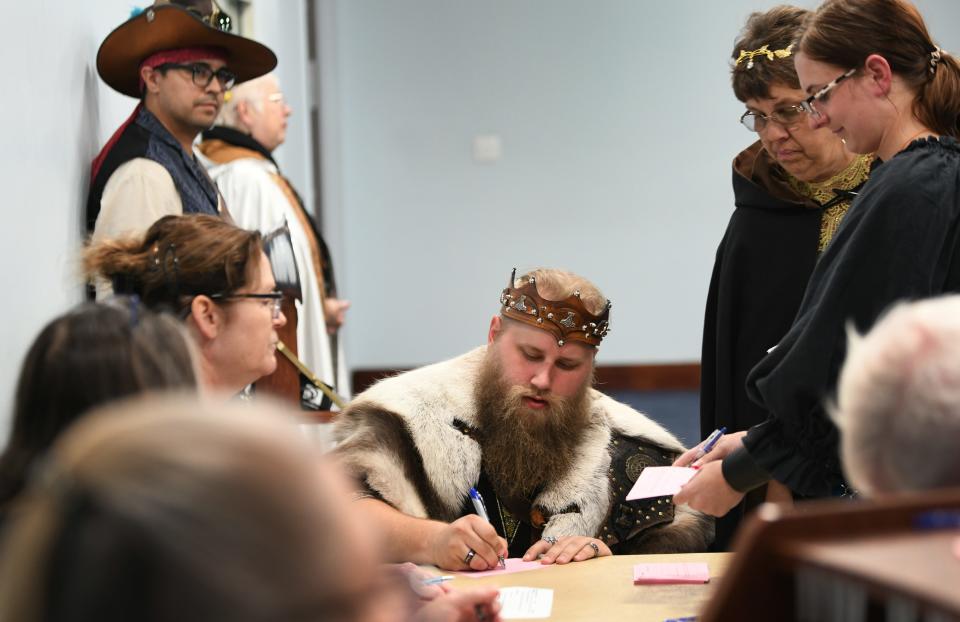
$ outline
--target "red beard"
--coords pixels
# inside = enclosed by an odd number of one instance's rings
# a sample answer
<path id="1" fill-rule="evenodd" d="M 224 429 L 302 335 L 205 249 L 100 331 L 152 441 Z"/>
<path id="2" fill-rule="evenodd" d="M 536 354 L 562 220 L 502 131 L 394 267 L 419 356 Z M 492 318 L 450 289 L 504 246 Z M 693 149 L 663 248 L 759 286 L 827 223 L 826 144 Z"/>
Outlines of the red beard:
<path id="1" fill-rule="evenodd" d="M 483 452 L 483 467 L 498 495 L 503 497 L 526 498 L 543 484 L 562 478 L 568 471 L 575 457 L 575 451 L 590 423 L 588 391 L 594 378 L 589 378 L 573 397 L 565 398 L 543 392 L 531 386 L 509 385 L 505 380 L 495 347 L 489 347 L 474 390 L 477 407 L 478 438 Z M 535 397 L 546 402 L 546 408 L 532 410 L 523 403 L 523 397 Z"/>

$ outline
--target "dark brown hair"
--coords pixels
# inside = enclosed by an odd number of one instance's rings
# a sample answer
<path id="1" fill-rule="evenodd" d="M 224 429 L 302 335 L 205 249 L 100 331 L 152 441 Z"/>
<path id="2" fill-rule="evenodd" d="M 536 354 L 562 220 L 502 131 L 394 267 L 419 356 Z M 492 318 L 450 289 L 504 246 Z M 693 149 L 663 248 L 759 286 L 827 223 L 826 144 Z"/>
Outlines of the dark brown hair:
<path id="1" fill-rule="evenodd" d="M 180 322 L 172 317 L 149 312 L 132 299 L 118 298 L 108 304 L 87 304 L 51 321 L 39 334 L 28 351 L 21 369 L 15 395 L 10 441 L 0 458 L 0 508 L 4 508 L 21 490 L 32 466 L 62 431 L 87 410 L 114 399 L 153 389 L 196 387 L 196 381 L 189 347 Z"/>
<path id="2" fill-rule="evenodd" d="M 204 215 L 184 215 L 163 217 L 149 228 L 144 237 L 122 240 L 109 240 L 91 244 L 84 253 L 84 266 L 89 277 L 102 277 L 111 282 L 116 293 L 137 294 L 149 308 L 168 308 L 180 313 L 193 296 L 232 293 L 247 284 L 255 274 L 262 251 L 261 238 L 259 232 L 243 230 L 217 217 Z"/>
<path id="3" fill-rule="evenodd" d="M 773 61 L 764 56 L 754 57 L 752 67 L 747 68 L 748 60 L 744 59 L 736 63 L 742 51 L 754 51 L 765 45 L 770 51 L 787 49 L 798 38 L 803 22 L 810 12 L 805 9 L 791 6 L 781 5 L 764 12 L 754 12 L 748 18 L 733 49 L 732 58 L 735 63 L 732 70 L 732 85 L 736 97 L 743 102 L 749 99 L 762 99 L 770 97 L 770 87 L 780 85 L 799 90 L 800 85 L 795 69 L 792 55 L 784 58 L 775 57 Z"/>
<path id="4" fill-rule="evenodd" d="M 960 64 L 955 57 L 944 52 L 935 67 L 931 63 L 932 55 L 937 49 L 917 8 L 903 0 L 827 0 L 813 14 L 805 25 L 798 47 L 811 59 L 845 68 L 861 67 L 870 54 L 879 54 L 885 58 L 893 70 L 917 94 L 912 111 L 918 120 L 936 133 L 960 138 Z"/>

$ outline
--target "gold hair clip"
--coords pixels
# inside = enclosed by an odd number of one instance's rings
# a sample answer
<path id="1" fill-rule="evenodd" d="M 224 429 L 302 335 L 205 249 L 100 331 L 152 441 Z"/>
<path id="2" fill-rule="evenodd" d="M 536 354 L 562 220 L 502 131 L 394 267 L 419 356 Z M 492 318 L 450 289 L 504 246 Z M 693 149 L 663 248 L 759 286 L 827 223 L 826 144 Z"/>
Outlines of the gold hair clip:
<path id="1" fill-rule="evenodd" d="M 233 97 L 233 93 L 232 89 L 224 92 L 224 103 L 230 102 L 231 101 Z"/>
<path id="2" fill-rule="evenodd" d="M 755 50 L 751 51 L 741 50 L 739 55 L 735 62 L 735 66 L 738 66 L 745 58 L 747 61 L 746 69 L 751 69 L 754 65 L 754 58 L 760 56 L 765 56 L 771 61 L 784 58 L 791 56 L 794 45 L 793 43 L 783 49 L 770 51 L 768 43 Z"/>

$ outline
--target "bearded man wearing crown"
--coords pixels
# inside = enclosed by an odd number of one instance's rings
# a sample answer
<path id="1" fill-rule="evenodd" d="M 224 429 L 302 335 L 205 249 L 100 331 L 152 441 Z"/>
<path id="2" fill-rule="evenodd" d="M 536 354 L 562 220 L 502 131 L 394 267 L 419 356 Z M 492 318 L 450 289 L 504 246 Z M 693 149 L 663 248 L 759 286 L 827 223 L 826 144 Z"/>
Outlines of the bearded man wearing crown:
<path id="1" fill-rule="evenodd" d="M 391 560 L 430 564 L 452 570 L 492 570 L 506 557 L 555 563 L 587 560 L 612 553 L 666 553 L 704 551 L 713 537 L 713 521 L 683 506 L 674 508 L 670 497 L 625 501 L 627 492 L 646 465 L 668 466 L 684 449 L 676 437 L 643 414 L 593 389 L 596 350 L 609 330 L 610 303 L 592 283 L 570 272 L 539 268 L 516 279 L 515 271 L 500 298 L 500 313 L 491 319 L 487 344 L 458 357 L 385 379 L 359 395 L 338 418 L 334 434 L 339 443 L 334 453 L 357 481 L 357 504 L 384 535 L 385 556 Z"/>

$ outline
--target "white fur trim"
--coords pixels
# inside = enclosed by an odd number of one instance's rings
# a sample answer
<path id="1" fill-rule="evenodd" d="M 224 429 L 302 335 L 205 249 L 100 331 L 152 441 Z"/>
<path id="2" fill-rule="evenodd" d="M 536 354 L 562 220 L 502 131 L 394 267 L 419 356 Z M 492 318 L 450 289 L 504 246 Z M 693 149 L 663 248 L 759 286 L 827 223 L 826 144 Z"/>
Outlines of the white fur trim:
<path id="1" fill-rule="evenodd" d="M 481 463 L 479 444 L 450 425 L 455 418 L 471 426 L 477 421 L 474 389 L 486 348 L 481 347 L 454 359 L 420 368 L 379 382 L 357 397 L 345 414 L 343 424 L 348 424 L 352 409 L 364 407 L 395 413 L 405 421 L 423 461 L 425 471 L 443 506 L 452 514 L 460 510 L 470 487 L 478 481 Z M 610 463 L 609 446 L 612 428 L 626 435 L 642 437 L 670 451 L 682 451 L 683 447 L 673 435 L 641 413 L 591 389 L 591 425 L 587 428 L 571 469 L 563 478 L 550 484 L 533 502 L 551 513 L 559 512 L 574 504 L 580 508 L 580 513 L 553 514 L 545 529 L 547 535 L 592 535 L 598 531 L 609 509 L 610 495 L 607 473 Z M 371 452 L 359 452 L 346 458 L 346 463 L 366 472 L 369 483 L 391 503 L 406 513 L 423 517 L 425 509 L 412 484 L 405 479 L 397 456 L 373 456 Z M 362 422 L 339 426 L 345 431 L 357 423 L 362 427 L 354 433 L 363 434 Z"/>

